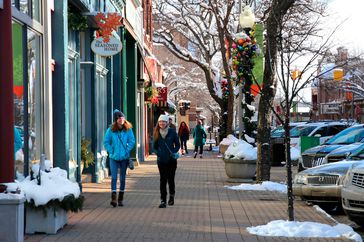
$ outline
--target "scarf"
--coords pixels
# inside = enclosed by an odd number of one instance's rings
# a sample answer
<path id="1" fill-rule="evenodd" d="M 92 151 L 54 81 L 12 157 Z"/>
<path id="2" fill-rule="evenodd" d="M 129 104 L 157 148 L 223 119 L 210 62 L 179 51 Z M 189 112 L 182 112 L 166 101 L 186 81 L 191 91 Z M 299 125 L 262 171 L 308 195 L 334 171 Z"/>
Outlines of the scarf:
<path id="1" fill-rule="evenodd" d="M 159 131 L 163 139 L 165 139 L 167 134 L 168 134 L 168 126 L 164 129 L 160 129 Z"/>

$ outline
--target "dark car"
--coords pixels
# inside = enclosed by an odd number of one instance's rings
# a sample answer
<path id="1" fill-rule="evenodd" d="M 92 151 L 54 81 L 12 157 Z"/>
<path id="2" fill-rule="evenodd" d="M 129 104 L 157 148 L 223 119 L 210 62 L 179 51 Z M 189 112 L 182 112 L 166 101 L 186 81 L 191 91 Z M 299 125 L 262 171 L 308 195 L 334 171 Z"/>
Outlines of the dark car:
<path id="1" fill-rule="evenodd" d="M 299 158 L 298 171 L 327 163 L 339 161 L 345 159 L 349 155 L 356 151 L 364 142 L 364 125 L 355 125 L 344 130 L 340 132 L 321 145 L 308 149 L 302 153 L 300 160 Z M 330 155 L 326 157 L 329 153 Z"/>
<path id="2" fill-rule="evenodd" d="M 271 148 L 272 146 L 271 155 L 272 159 L 271 160 L 271 165 L 276 166 L 280 166 L 285 159 L 284 155 L 285 150 L 284 143 L 285 132 L 283 126 L 278 126 L 278 127 L 272 130 L 271 133 Z M 303 121 L 304 122 L 291 122 L 289 125 L 290 131 L 292 128 L 308 123 Z"/>

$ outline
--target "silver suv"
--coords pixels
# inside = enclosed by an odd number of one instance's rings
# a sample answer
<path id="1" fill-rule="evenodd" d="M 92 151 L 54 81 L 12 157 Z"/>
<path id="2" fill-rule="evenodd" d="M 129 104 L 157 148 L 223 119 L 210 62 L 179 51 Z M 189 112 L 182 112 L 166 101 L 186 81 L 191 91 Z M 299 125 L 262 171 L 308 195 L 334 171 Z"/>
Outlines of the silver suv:
<path id="1" fill-rule="evenodd" d="M 342 204 L 343 208 L 349 219 L 361 226 L 364 226 L 364 164 L 359 165 L 351 167 L 348 171 L 344 180 L 343 179 L 343 184 L 341 192 L 342 200 Z"/>

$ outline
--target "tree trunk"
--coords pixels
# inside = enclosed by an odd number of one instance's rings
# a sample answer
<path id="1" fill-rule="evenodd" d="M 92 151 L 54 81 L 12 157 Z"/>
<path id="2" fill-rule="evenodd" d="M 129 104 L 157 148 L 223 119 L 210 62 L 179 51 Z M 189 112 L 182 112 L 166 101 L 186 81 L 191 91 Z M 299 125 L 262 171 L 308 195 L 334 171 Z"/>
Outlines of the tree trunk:
<path id="1" fill-rule="evenodd" d="M 270 160 L 271 156 L 270 147 L 271 147 L 270 140 L 270 117 L 272 112 L 271 109 L 276 90 L 276 86 L 277 84 L 275 79 L 277 60 L 277 35 L 282 18 L 293 4 L 296 0 L 273 0 L 265 26 L 267 32 L 266 37 L 266 47 L 264 55 L 265 57 L 263 82 L 263 87 L 261 93 L 261 98 L 259 104 L 258 114 L 257 143 L 258 152 L 257 159 L 257 182 L 265 181 L 270 179 Z"/>
<path id="2" fill-rule="evenodd" d="M 215 92 L 214 87 L 214 76 L 210 69 L 202 68 L 204 72 L 208 89 L 211 96 L 218 104 L 221 110 L 220 114 L 220 118 L 219 125 L 220 126 L 219 139 L 221 140 L 227 136 L 228 134 L 232 134 L 233 132 L 232 123 L 233 125 L 233 117 L 234 101 L 234 97 L 232 85 L 231 80 L 228 79 L 228 86 L 229 94 L 227 99 L 221 98 L 218 97 Z"/>

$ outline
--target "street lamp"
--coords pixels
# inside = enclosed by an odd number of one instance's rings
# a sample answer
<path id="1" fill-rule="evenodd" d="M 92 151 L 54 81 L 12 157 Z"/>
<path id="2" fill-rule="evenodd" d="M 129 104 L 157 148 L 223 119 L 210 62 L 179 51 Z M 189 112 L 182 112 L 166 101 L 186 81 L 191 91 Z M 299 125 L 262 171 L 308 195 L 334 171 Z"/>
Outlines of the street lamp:
<path id="1" fill-rule="evenodd" d="M 254 64 L 251 59 L 256 56 L 257 49 L 253 31 L 251 31 L 254 26 L 255 22 L 255 18 L 254 14 L 249 6 L 245 6 L 243 10 L 240 15 L 239 20 L 240 25 L 243 29 L 243 32 L 236 34 L 235 43 L 232 44 L 233 50 L 233 59 L 232 66 L 236 74 L 237 85 L 243 85 L 243 88 L 239 88 L 239 137 L 241 138 L 243 135 L 243 129 L 245 132 L 250 137 L 254 128 L 251 119 L 255 112 L 251 108 L 251 104 L 254 99 L 251 93 L 251 86 L 253 82 L 252 70 Z M 244 95 L 244 104 L 242 101 Z"/>

